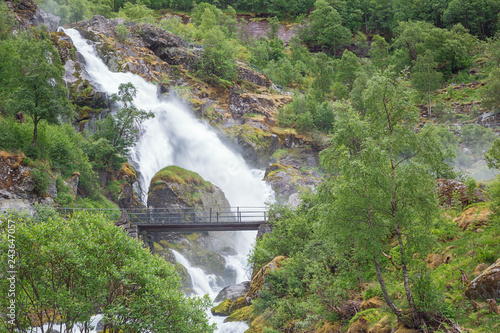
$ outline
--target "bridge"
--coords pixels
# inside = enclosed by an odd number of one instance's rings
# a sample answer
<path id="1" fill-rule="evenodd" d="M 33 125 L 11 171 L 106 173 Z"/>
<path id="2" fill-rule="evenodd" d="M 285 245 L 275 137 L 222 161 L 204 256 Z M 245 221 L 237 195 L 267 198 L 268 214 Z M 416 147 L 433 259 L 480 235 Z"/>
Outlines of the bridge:
<path id="1" fill-rule="evenodd" d="M 139 231 L 153 232 L 172 231 L 194 232 L 195 231 L 229 231 L 252 230 L 258 230 L 261 225 L 267 223 L 268 219 L 268 210 L 263 207 L 238 207 L 234 208 L 210 208 L 202 210 L 190 208 L 174 209 L 165 209 L 161 208 L 147 209 L 126 209 L 131 223 L 137 227 Z"/>
<path id="2" fill-rule="evenodd" d="M 269 216 L 267 207 L 240 207 L 232 208 L 228 207 L 226 208 L 208 208 L 203 210 L 192 208 L 180 208 L 176 209 L 168 208 L 144 208 L 110 209 L 74 208 L 53 208 L 64 216 L 70 216 L 73 212 L 83 210 L 93 212 L 98 212 L 107 216 L 110 220 L 116 222 L 121 221 L 121 224 L 129 223 L 136 228 L 139 233 L 150 232 L 185 232 L 208 231 L 232 231 L 257 230 L 267 224 Z M 11 210 L 22 210 L 27 208 L 16 207 Z M 35 213 L 32 208 L 28 208 L 31 214 Z M 0 210 L 8 210 L 6 207 Z"/>

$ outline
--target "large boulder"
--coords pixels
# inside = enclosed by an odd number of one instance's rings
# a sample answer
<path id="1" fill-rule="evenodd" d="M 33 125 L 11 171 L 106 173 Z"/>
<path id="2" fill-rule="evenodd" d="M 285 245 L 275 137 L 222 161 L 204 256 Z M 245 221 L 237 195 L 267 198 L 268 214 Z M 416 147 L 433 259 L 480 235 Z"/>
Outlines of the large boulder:
<path id="1" fill-rule="evenodd" d="M 235 301 L 239 298 L 245 295 L 248 291 L 250 287 L 250 281 L 244 281 L 244 282 L 234 285 L 228 286 L 221 290 L 218 294 L 214 301 L 215 302 L 220 302 L 224 300 L 229 299 L 234 302 Z"/>
<path id="2" fill-rule="evenodd" d="M 491 299 L 500 299 L 500 258 L 495 263 L 490 266 L 485 270 L 478 276 L 467 285 L 465 292 L 466 296 L 472 299 L 484 300 Z"/>
<path id="3" fill-rule="evenodd" d="M 151 180 L 148 195 L 148 199 L 147 203 L 149 208 L 163 208 L 171 212 L 175 212 L 180 209 L 189 208 L 193 208 L 200 210 L 211 208 L 218 210 L 227 209 L 230 205 L 222 190 L 208 181 L 206 181 L 198 174 L 192 171 L 187 170 L 177 166 L 169 166 L 159 171 Z"/>

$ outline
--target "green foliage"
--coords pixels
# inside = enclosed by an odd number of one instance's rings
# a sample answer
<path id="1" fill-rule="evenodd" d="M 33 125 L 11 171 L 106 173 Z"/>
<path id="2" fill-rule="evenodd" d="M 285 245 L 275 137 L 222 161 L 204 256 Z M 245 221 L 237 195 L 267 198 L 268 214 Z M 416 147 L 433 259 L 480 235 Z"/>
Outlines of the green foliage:
<path id="1" fill-rule="evenodd" d="M 291 127 L 296 126 L 300 131 L 307 132 L 318 130 L 327 133 L 332 130 L 335 117 L 332 105 L 328 102 L 319 103 L 311 94 L 304 96 L 297 96 L 287 105 L 283 108 L 279 110 L 278 119 L 280 126 L 285 127 Z"/>
<path id="2" fill-rule="evenodd" d="M 309 18 L 309 26 L 302 26 L 301 35 L 302 39 L 307 42 L 315 45 L 332 47 L 333 51 L 350 42 L 352 35 L 348 28 L 342 26 L 342 19 L 338 11 L 325 0 L 317 0 L 314 5 L 315 9 L 311 14 Z"/>
<path id="3" fill-rule="evenodd" d="M 91 317 L 97 311 L 104 316 L 104 330 L 143 331 L 160 331 L 167 327 L 174 332 L 213 332 L 214 327 L 208 324 L 204 310 L 210 304 L 207 298 L 187 298 L 180 293 L 180 279 L 173 266 L 160 257 L 154 256 L 138 241 L 129 237 L 101 215 L 96 215 L 85 212 L 76 212 L 66 220 L 55 215 L 43 213 L 45 217 L 38 221 L 26 215 L 1 215 L 3 229 L 6 220 L 15 221 L 17 285 L 24 287 L 17 289 L 15 297 L 17 314 L 14 327 L 21 332 L 36 326 L 35 322 L 42 319 L 51 326 L 57 321 L 70 327 L 77 323 L 88 325 Z M 7 270 L 7 257 L 9 244 L 6 232 L 2 232 L 0 240 L 2 269 Z M 0 285 L 3 294 L 7 295 L 9 284 L 5 278 Z M 9 299 L 5 298 L 0 303 L 1 311 L 6 311 Z M 2 320 L 2 325 L 6 330 L 8 324 Z"/>
<path id="4" fill-rule="evenodd" d="M 491 71 L 487 81 L 487 85 L 482 89 L 482 96 L 484 99 L 483 106 L 498 112 L 500 111 L 500 69 L 497 68 Z"/>
<path id="5" fill-rule="evenodd" d="M 11 120 L 0 119 L 0 149 L 9 150 L 15 150 L 23 152 L 33 160 L 43 158 L 47 160 L 48 166 L 53 172 L 59 173 L 64 177 L 68 177 L 74 172 L 80 172 L 80 178 L 79 186 L 81 193 L 94 197 L 98 196 L 99 192 L 99 187 L 97 181 L 97 175 L 93 169 L 85 150 L 87 143 L 85 139 L 81 134 L 77 133 L 73 127 L 68 124 L 62 126 L 46 124 L 41 124 L 37 146 L 35 149 L 31 144 L 31 134 L 33 130 L 33 124 L 29 123 L 24 124 L 20 124 Z"/>
<path id="6" fill-rule="evenodd" d="M 34 189 L 38 195 L 43 196 L 45 195 L 51 180 L 51 178 L 47 171 L 45 166 L 44 165 L 40 163 L 36 163 L 34 168 L 32 170 L 32 177 L 35 185 Z"/>
<path id="7" fill-rule="evenodd" d="M 96 132 L 93 136 L 96 141 L 93 148 L 101 148 L 99 149 L 92 149 L 98 157 L 101 155 L 109 155 L 109 145 L 104 141 L 99 141 L 99 139 L 104 139 L 108 141 L 115 150 L 116 154 L 120 156 L 125 156 L 133 145 L 137 142 L 139 133 L 139 127 L 142 122 L 155 116 L 152 112 L 148 112 L 136 108 L 133 101 L 137 93 L 136 88 L 130 83 L 125 84 L 120 84 L 118 93 L 113 95 L 112 100 L 119 102 L 120 106 L 114 115 L 110 114 L 102 121 L 98 124 L 98 128 Z"/>
<path id="8" fill-rule="evenodd" d="M 418 55 L 417 60 L 413 66 L 411 76 L 411 80 L 413 87 L 417 89 L 420 93 L 424 93 L 427 95 L 428 103 L 428 109 L 430 115 L 431 107 L 431 93 L 433 92 L 441 86 L 441 82 L 443 75 L 437 71 L 438 64 L 434 60 L 434 56 L 431 50 L 427 49 L 423 54 Z"/>
<path id="9" fill-rule="evenodd" d="M 123 8 L 118 12 L 117 16 L 134 20 L 142 18 L 154 16 L 154 11 L 150 9 L 145 5 L 141 2 L 134 3 L 130 2 L 126 2 Z"/>
<path id="10" fill-rule="evenodd" d="M 208 82 L 223 84 L 230 84 L 237 79 L 238 74 L 235 59 L 236 56 L 235 49 L 224 36 L 223 32 L 218 27 L 214 27 L 206 31 L 204 35 L 203 45 L 204 47 L 202 55 L 197 65 L 200 73 Z"/>
<path id="11" fill-rule="evenodd" d="M 470 35 L 459 23 L 449 30 L 438 28 L 427 22 L 400 22 L 396 30 L 396 37 L 392 46 L 399 50 L 404 50 L 404 53 L 397 53 L 399 58 L 399 64 L 409 65 L 416 60 L 419 55 L 424 54 L 426 50 L 432 50 L 434 57 L 434 61 L 438 63 L 438 66 L 445 75 L 454 73 L 466 67 L 471 63 L 474 52 L 478 43 L 477 39 Z"/>
<path id="12" fill-rule="evenodd" d="M 39 123 L 43 120 L 49 123 L 57 123 L 59 118 L 70 115 L 72 110 L 66 98 L 67 92 L 62 79 L 64 71 L 59 54 L 43 30 L 31 31 L 19 34 L 15 42 L 15 53 L 13 57 L 11 73 L 13 77 L 10 81 L 10 86 L 13 91 L 7 104 L 7 111 L 11 114 L 21 111 L 32 119 L 34 125 L 33 132 L 32 145 L 36 145 Z"/>
<path id="13" fill-rule="evenodd" d="M 128 36 L 130 33 L 129 29 L 122 24 L 120 24 L 116 26 L 115 31 L 118 37 L 119 41 L 124 42 L 126 41 Z"/>
<path id="14" fill-rule="evenodd" d="M 371 44 L 369 54 L 372 61 L 377 67 L 381 68 L 385 67 L 387 61 L 389 56 L 389 45 L 385 39 L 385 38 L 379 35 L 375 35 Z"/>
<path id="15" fill-rule="evenodd" d="M 13 28 L 15 20 L 14 21 L 14 17 L 12 14 L 9 10 L 6 3 L 2 2 L 1 4 L 0 2 L 0 40 L 3 40 L 10 36 L 11 30 Z"/>

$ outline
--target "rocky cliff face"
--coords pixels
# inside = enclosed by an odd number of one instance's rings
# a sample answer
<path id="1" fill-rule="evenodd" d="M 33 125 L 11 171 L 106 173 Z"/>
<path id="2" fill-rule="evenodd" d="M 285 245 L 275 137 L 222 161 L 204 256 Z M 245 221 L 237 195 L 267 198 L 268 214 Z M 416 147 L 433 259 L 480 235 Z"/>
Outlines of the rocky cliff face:
<path id="1" fill-rule="evenodd" d="M 118 25 L 124 23 L 123 19 L 109 20 L 101 16 L 96 16 L 91 19 L 79 23 L 74 26 L 86 38 L 94 42 L 100 56 L 112 71 L 129 71 L 142 76 L 149 81 L 158 83 L 158 94 L 167 95 L 175 95 L 186 101 L 199 116 L 218 128 L 221 137 L 238 149 L 247 161 L 255 167 L 265 168 L 270 163 L 270 156 L 278 149 L 311 143 L 306 136 L 297 135 L 294 131 L 284 131 L 276 127 L 276 118 L 279 108 L 290 102 L 293 97 L 286 94 L 277 93 L 271 89 L 272 83 L 266 76 L 253 70 L 245 63 L 237 61 L 239 78 L 232 88 L 213 86 L 193 77 L 192 73 L 202 51 L 200 48 L 192 47 L 182 38 L 159 27 L 148 24 L 132 24 L 128 26 L 129 34 L 125 40 L 120 41 L 115 30 Z M 82 128 L 86 128 L 85 123 L 97 117 L 97 113 L 107 109 L 107 99 L 92 87 L 77 53 L 66 62 L 68 85 L 79 109 L 78 118 Z"/>
<path id="2" fill-rule="evenodd" d="M 32 0 L 11 1 L 9 0 L 6 3 L 9 9 L 13 11 L 15 18 L 17 22 L 18 29 L 25 30 L 31 26 L 40 26 L 45 25 L 50 31 L 55 32 L 59 26 L 60 18 L 52 14 L 46 12 L 37 6 L 36 2 Z"/>

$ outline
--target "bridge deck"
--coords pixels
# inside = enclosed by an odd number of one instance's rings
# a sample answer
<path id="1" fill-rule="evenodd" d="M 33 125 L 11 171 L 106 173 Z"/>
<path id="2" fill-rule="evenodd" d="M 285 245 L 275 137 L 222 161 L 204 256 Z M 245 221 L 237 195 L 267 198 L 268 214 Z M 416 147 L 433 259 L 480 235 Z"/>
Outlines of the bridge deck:
<path id="1" fill-rule="evenodd" d="M 154 209 L 135 211 L 128 211 L 129 216 L 131 223 L 137 226 L 139 230 L 144 231 L 211 231 L 258 230 L 260 225 L 266 223 L 268 213 L 265 208 L 245 207 L 238 207 L 236 208 L 225 208 L 200 210 L 190 209 Z"/>
<path id="2" fill-rule="evenodd" d="M 237 207 L 235 208 L 211 208 L 203 210 L 199 210 L 191 208 L 175 209 L 152 208 L 136 209 L 97 209 L 75 208 L 56 208 L 62 215 L 67 216 L 78 210 L 83 210 L 99 212 L 107 216 L 111 221 L 117 221 L 121 219 L 121 215 L 126 213 L 131 224 L 136 226 L 141 231 L 151 232 L 172 231 L 183 231 L 187 232 L 202 231 L 217 231 L 258 230 L 260 225 L 267 223 L 268 217 L 268 210 L 264 207 Z"/>

